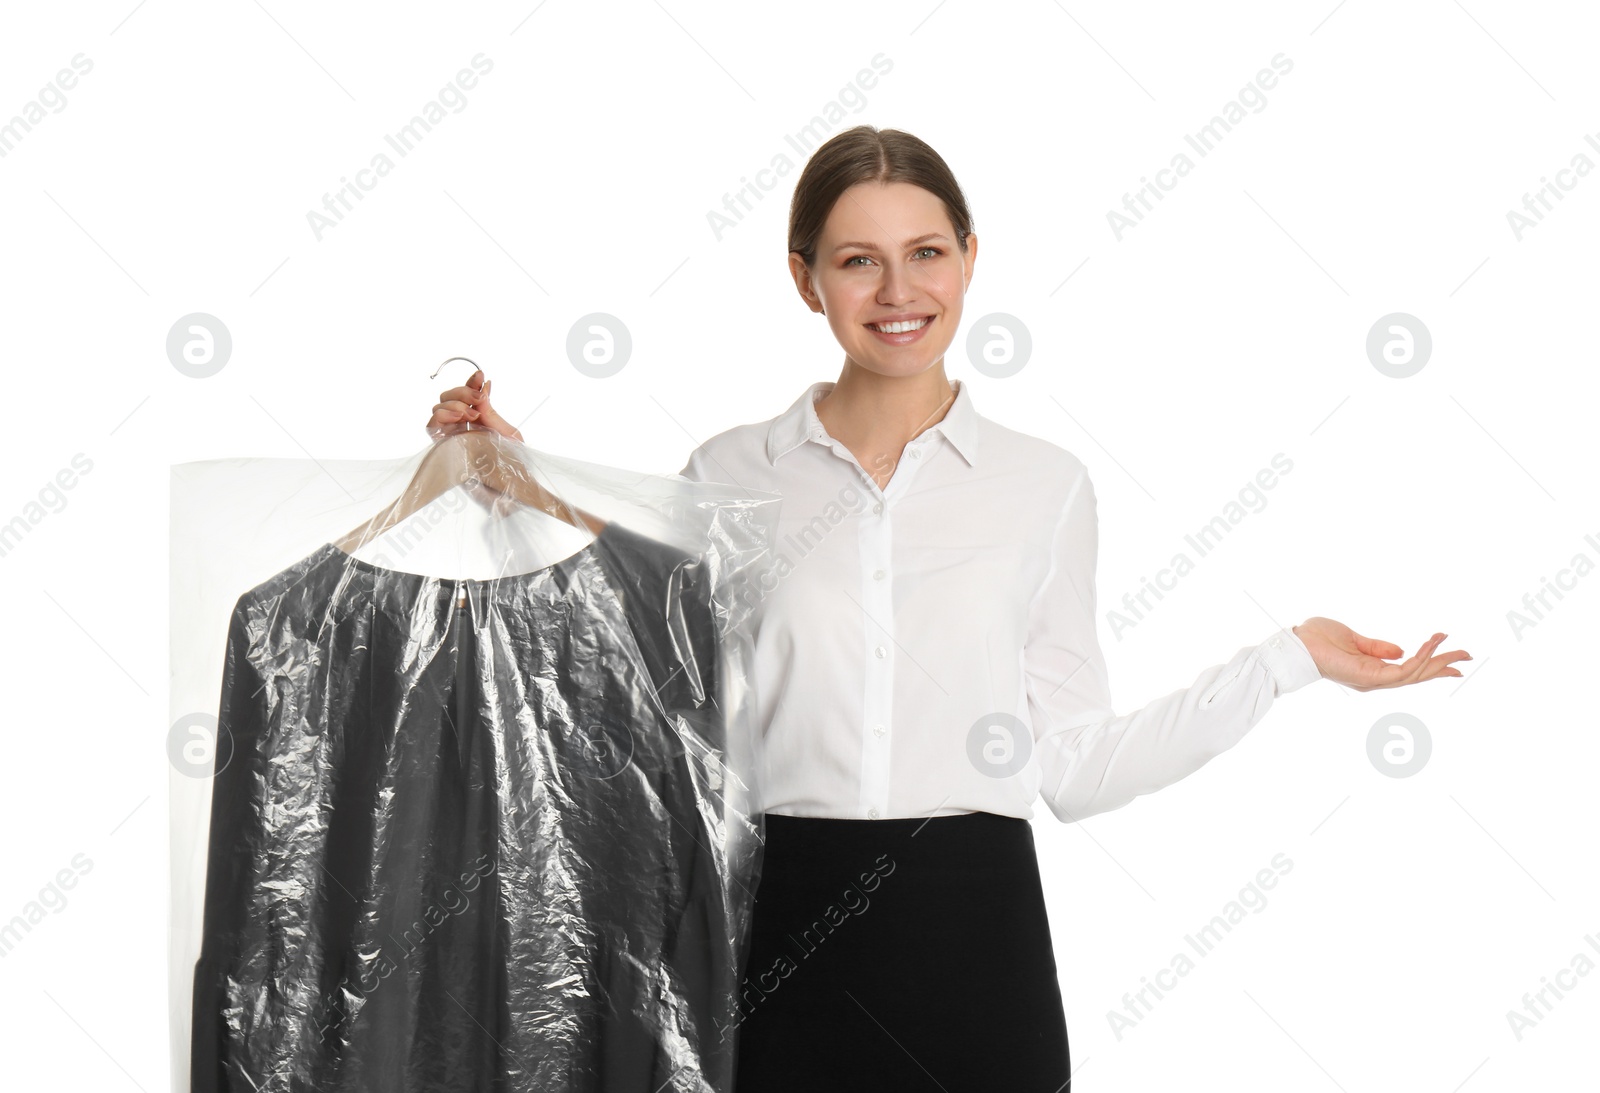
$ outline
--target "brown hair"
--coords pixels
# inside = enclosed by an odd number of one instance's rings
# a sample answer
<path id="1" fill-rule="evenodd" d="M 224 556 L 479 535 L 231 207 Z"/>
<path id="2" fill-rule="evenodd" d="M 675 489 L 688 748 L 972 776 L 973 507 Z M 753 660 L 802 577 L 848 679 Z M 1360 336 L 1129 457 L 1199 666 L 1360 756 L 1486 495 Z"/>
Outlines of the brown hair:
<path id="1" fill-rule="evenodd" d="M 931 146 L 912 134 L 896 129 L 881 129 L 863 124 L 840 132 L 819 146 L 809 159 L 797 183 L 790 205 L 789 250 L 800 254 L 808 267 L 814 267 L 816 246 L 829 213 L 845 191 L 860 182 L 905 182 L 924 188 L 942 201 L 955 231 L 957 244 L 964 254 L 967 249 L 967 237 L 974 227 L 965 196 L 947 164 Z"/>

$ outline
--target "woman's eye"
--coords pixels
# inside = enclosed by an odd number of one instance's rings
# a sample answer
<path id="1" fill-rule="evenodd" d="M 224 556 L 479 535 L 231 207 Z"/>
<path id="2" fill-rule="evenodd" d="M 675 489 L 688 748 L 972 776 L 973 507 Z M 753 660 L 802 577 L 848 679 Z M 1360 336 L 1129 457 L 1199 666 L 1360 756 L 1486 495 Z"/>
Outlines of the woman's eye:
<path id="1" fill-rule="evenodd" d="M 939 256 L 942 252 L 936 247 L 929 246 L 929 247 L 920 248 L 913 253 L 917 255 L 921 255 L 926 254 L 932 256 Z M 862 254 L 848 258 L 844 264 L 846 268 L 850 268 L 858 260 L 866 260 L 870 257 Z"/>

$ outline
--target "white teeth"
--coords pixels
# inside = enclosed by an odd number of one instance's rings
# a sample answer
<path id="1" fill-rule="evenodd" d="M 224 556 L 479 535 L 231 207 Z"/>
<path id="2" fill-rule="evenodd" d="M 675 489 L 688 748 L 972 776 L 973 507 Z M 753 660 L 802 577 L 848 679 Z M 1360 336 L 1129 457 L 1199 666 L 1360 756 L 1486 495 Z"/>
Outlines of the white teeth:
<path id="1" fill-rule="evenodd" d="M 867 324 L 873 329 L 886 333 L 899 333 L 908 332 L 920 329 L 932 320 L 925 317 L 922 319 L 884 324 Z"/>

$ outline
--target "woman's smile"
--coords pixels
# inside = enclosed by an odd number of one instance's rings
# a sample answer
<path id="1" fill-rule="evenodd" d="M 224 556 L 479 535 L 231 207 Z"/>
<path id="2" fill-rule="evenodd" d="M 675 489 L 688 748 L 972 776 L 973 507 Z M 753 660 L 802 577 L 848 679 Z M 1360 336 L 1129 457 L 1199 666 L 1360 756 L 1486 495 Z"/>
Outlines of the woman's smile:
<path id="1" fill-rule="evenodd" d="M 933 325 L 935 317 L 926 315 L 906 320 L 870 322 L 863 325 L 882 343 L 893 346 L 906 346 L 919 342 Z"/>

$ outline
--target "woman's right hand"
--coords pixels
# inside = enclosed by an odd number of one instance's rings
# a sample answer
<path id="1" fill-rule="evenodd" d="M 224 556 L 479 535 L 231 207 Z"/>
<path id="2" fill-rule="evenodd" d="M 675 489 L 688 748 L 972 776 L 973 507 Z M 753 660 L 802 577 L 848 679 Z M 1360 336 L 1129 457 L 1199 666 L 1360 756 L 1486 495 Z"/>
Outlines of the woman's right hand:
<path id="1" fill-rule="evenodd" d="M 489 400 L 491 383 L 484 379 L 480 368 L 470 377 L 465 385 L 443 391 L 427 424 L 428 435 L 436 440 L 474 426 L 487 429 L 518 441 L 523 441 L 522 434 L 495 411 Z"/>

